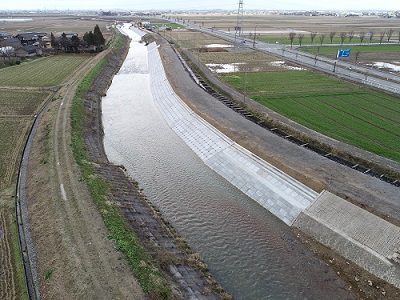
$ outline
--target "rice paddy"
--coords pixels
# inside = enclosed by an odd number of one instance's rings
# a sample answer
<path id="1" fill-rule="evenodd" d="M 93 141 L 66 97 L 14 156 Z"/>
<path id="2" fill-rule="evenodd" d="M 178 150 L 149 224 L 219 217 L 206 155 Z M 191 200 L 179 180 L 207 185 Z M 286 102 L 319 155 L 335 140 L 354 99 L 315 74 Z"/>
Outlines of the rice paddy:
<path id="1" fill-rule="evenodd" d="M 400 99 L 394 96 L 359 88 L 358 86 L 310 71 L 297 71 L 295 72 L 281 72 L 247 73 L 249 74 L 237 73 L 221 76 L 223 80 L 240 91 L 244 91 L 244 76 L 246 76 L 246 91 L 251 98 L 277 112 L 303 125 L 326 135 L 396 161 L 400 161 Z"/>

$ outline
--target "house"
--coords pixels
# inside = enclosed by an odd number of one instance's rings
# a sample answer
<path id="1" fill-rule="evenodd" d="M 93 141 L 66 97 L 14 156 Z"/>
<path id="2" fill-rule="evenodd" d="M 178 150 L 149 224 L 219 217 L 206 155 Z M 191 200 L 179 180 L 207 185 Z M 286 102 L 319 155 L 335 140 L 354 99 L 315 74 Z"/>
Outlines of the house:
<path id="1" fill-rule="evenodd" d="M 45 33 L 27 32 L 29 33 L 24 33 L 16 35 L 16 39 L 17 38 L 21 41 L 22 45 L 32 45 L 36 43 L 37 43 L 38 46 L 39 44 L 43 38 L 47 36 L 47 34 Z"/>
<path id="2" fill-rule="evenodd" d="M 22 58 L 31 57 L 42 54 L 42 50 L 33 45 L 25 45 L 27 46 L 23 46 L 15 50 L 15 55 Z"/>
<path id="3" fill-rule="evenodd" d="M 3 40 L 9 39 L 13 37 L 12 34 L 11 34 L 7 32 L 0 32 L 0 41 Z"/>
<path id="4" fill-rule="evenodd" d="M 65 33 L 65 37 L 69 39 L 70 39 L 74 36 L 78 37 L 78 33 Z"/>
<path id="5" fill-rule="evenodd" d="M 52 47 L 51 42 L 51 38 L 46 35 L 47 36 L 42 37 L 41 40 L 40 44 L 42 48 L 50 48 Z"/>
<path id="6" fill-rule="evenodd" d="M 31 45 L 39 40 L 39 38 L 37 34 L 33 32 L 28 32 L 30 33 L 24 33 L 16 35 L 16 38 L 20 40 L 21 44 L 25 46 L 26 45 Z"/>
<path id="7" fill-rule="evenodd" d="M 0 47 L 10 47 L 8 46 L 15 48 L 13 49 L 17 49 L 21 47 L 22 47 L 22 45 L 19 39 L 15 38 L 7 38 L 9 39 L 1 40 L 0 41 Z"/>

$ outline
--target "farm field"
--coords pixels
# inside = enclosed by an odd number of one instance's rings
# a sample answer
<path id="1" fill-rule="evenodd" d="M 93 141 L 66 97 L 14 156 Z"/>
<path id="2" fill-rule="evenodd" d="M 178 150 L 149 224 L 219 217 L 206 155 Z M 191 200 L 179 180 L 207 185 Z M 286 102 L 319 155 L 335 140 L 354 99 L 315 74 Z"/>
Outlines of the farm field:
<path id="1" fill-rule="evenodd" d="M 243 16 L 243 25 L 242 29 L 244 37 L 253 40 L 255 35 L 257 40 L 264 41 L 270 43 L 277 43 L 290 45 L 289 32 L 296 32 L 297 34 L 293 41 L 293 45 L 299 45 L 298 33 L 304 34 L 302 45 L 309 44 L 320 45 L 320 35 L 325 34 L 323 44 L 327 45 L 331 44 L 329 35 L 332 31 L 336 33 L 332 43 L 341 45 L 341 40 L 340 35 L 342 32 L 348 34 L 343 43 L 353 43 L 354 47 L 361 42 L 360 38 L 360 34 L 366 34 L 362 44 L 370 43 L 369 36 L 370 31 L 374 33 L 371 43 L 379 44 L 380 34 L 385 33 L 383 42 L 387 42 L 387 32 L 392 31 L 390 42 L 399 43 L 400 33 L 400 27 L 396 18 L 384 18 L 377 16 L 349 17 L 337 16 L 301 16 L 272 14 L 270 15 L 247 15 Z M 234 29 L 237 23 L 237 15 L 188 15 L 180 14 L 168 16 L 173 20 L 176 19 L 192 22 L 203 27 L 234 33 Z M 376 62 L 391 62 L 398 61 L 398 48 L 387 48 L 382 44 L 382 50 L 370 48 L 353 49 L 353 53 L 359 50 L 362 53 L 356 62 L 360 64 L 370 64 Z M 313 44 L 311 41 L 311 32 L 316 34 Z M 348 36 L 352 31 L 354 35 L 351 42 Z M 180 32 L 178 36 L 184 36 Z M 386 55 L 380 55 L 383 51 Z M 326 50 L 328 55 L 330 50 Z M 353 57 L 348 60 L 352 61 Z M 336 54 L 337 48 L 334 52 Z"/>
<path id="2" fill-rule="evenodd" d="M 17 164 L 27 132 L 32 121 L 34 115 L 38 113 L 43 104 L 51 94 L 50 92 L 44 91 L 0 90 L 0 162 L 0 190 L 13 182 L 15 174 L 15 168 Z"/>
<path id="3" fill-rule="evenodd" d="M 400 51 L 400 45 L 364 45 L 366 46 L 358 45 L 347 45 L 343 46 L 343 47 L 351 49 L 353 53 L 358 51 L 361 53 L 397 53 L 397 55 Z M 325 55 L 336 55 L 337 50 L 342 47 L 335 46 L 337 47 L 322 46 L 324 47 L 304 47 L 300 48 L 300 50 L 313 54 L 317 54 L 317 53 Z"/>
<path id="4" fill-rule="evenodd" d="M 396 161 L 400 161 L 400 123 L 398 117 L 400 113 L 400 99 L 386 94 L 360 89 L 353 85 L 309 71 L 300 71 L 292 72 L 288 71 L 279 73 L 273 72 L 242 74 L 238 73 L 221 76 L 224 81 L 243 93 L 244 76 L 247 76 L 246 80 L 247 84 L 246 88 L 249 96 L 256 101 L 285 116 L 305 126 L 313 129 L 326 135 Z"/>
<path id="5" fill-rule="evenodd" d="M 20 116 L 32 116 L 36 114 L 39 110 L 43 102 L 49 97 L 51 93 L 46 91 L 33 91 L 29 90 L 25 91 L 19 90 L 1 90 L 0 97 L 0 116 L 8 117 L 13 116 L 17 117 Z"/>
<path id="6" fill-rule="evenodd" d="M 31 118 L 6 118 L 0 117 L 0 187 L 0 191 L 4 188 L 11 184 L 15 178 L 15 168 L 18 164 L 18 158 L 21 152 Z"/>
<path id="7" fill-rule="evenodd" d="M 60 36 L 63 32 L 68 33 L 78 33 L 79 36 L 83 36 L 84 33 L 93 30 L 94 25 L 98 24 L 105 38 L 108 39 L 111 37 L 111 31 L 106 28 L 113 21 L 109 20 L 102 20 L 98 18 L 94 19 L 91 15 L 86 17 L 58 15 L 43 15 L 37 14 L 33 15 L 31 14 L 27 16 L 12 16 L 15 18 L 28 18 L 33 20 L 30 22 L 9 22 L 0 24 L 0 31 L 4 31 L 9 32 L 15 35 L 25 32 L 44 32 L 50 35 L 51 31 L 56 36 Z M 9 18 L 9 15 L 0 15 L 0 18 Z"/>
<path id="8" fill-rule="evenodd" d="M 299 66 L 286 62 L 267 54 L 245 49 L 237 49 L 225 41 L 205 34 L 186 29 L 181 29 L 167 33 L 167 38 L 193 54 L 193 59 L 206 66 L 228 84 L 243 93 L 246 85 L 246 94 L 253 99 L 267 107 L 303 125 L 336 139 L 396 161 L 400 161 L 400 125 L 398 118 L 400 111 L 400 99 L 386 94 L 371 91 L 349 83 L 305 69 Z M 378 45 L 358 46 L 351 46 L 353 52 L 360 52 L 358 63 L 370 64 L 379 61 L 392 61 L 398 54 L 400 45 Z M 354 20 L 356 29 L 365 31 L 383 27 L 372 27 L 387 21 L 378 18 L 364 19 Z M 320 53 L 329 56 L 336 56 L 337 47 L 320 47 Z M 232 24 L 233 19 L 228 17 L 222 17 L 219 24 L 221 30 Z M 204 26 L 213 27 L 212 22 L 212 17 L 205 17 Z M 271 30 L 279 28 L 283 23 L 271 25 Z M 350 19 L 334 18 L 340 23 Z M 318 51 L 318 47 L 308 48 L 310 52 Z M 255 17 L 247 19 L 250 21 L 261 20 Z M 275 35 L 288 37 L 286 32 Z M 204 24 L 198 16 L 196 23 Z M 390 20 L 386 28 L 391 28 L 392 24 Z M 302 26 L 293 30 L 305 30 Z M 367 28 L 356 26 L 368 24 Z M 290 15 L 286 20 L 293 20 Z M 265 22 L 259 27 L 267 26 Z M 295 21 L 302 18 L 294 17 Z M 328 35 L 325 40 L 330 42 Z M 191 21 L 193 16 L 187 17 Z M 276 15 L 271 19 L 278 19 Z M 358 37 L 352 40 L 357 41 Z M 354 60 L 353 56 L 350 61 Z"/>
<path id="9" fill-rule="evenodd" d="M 272 37 L 288 37 L 288 33 L 292 31 L 305 33 L 305 38 L 309 36 L 311 32 L 328 34 L 325 38 L 325 42 L 329 41 L 329 33 L 335 30 L 337 38 L 342 31 L 348 33 L 354 31 L 354 40 L 357 41 L 360 32 L 374 32 L 375 39 L 379 39 L 380 32 L 386 32 L 391 29 L 395 30 L 390 41 L 398 41 L 398 34 L 399 30 L 398 19 L 394 18 L 384 18 L 377 16 L 349 17 L 337 16 L 303 16 L 270 14 L 268 15 L 243 15 L 242 30 L 246 37 L 250 37 L 250 35 L 256 33 L 257 37 L 263 38 Z M 196 14 L 197 15 L 182 14 L 178 15 L 169 15 L 171 19 L 179 19 L 195 23 L 202 26 L 230 32 L 234 32 L 234 29 L 237 24 L 237 14 L 227 15 L 206 15 Z M 316 40 L 319 40 L 317 35 Z"/>
<path id="10" fill-rule="evenodd" d="M 57 55 L 55 56 L 40 58 L 32 61 L 6 68 L 0 70 L 0 81 L 2 86 L 25 87 L 46 87 L 55 86 L 61 84 L 67 77 L 87 60 L 92 56 L 88 55 Z"/>
<path id="11" fill-rule="evenodd" d="M 0 203 L 0 228 L 4 234 L 4 238 L 0 238 L 0 260 L 6 263 L 0 270 L 7 270 L 6 276 L 0 276 L 0 299 L 27 299 L 26 290 L 25 277 L 19 249 L 15 215 L 15 185 L 19 162 L 26 139 L 35 117 L 50 98 L 54 97 L 55 89 L 47 87 L 60 85 L 68 79 L 70 75 L 89 59 L 91 55 L 57 55 L 59 56 L 46 57 L 26 62 L 20 65 L 0 69 Z"/>

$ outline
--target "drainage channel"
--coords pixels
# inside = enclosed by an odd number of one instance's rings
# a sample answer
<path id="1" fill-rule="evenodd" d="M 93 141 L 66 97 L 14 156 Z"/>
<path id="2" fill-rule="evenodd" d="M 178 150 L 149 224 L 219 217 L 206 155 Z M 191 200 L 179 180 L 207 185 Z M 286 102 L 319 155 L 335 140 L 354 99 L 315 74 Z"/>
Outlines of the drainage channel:
<path id="1" fill-rule="evenodd" d="M 371 176 L 398 187 L 400 187 L 400 181 L 394 179 L 386 175 L 375 172 L 370 169 L 358 164 L 355 164 L 340 157 L 334 155 L 297 138 L 270 124 L 259 119 L 247 110 L 213 89 L 202 77 L 196 70 L 191 70 L 182 57 L 174 47 L 173 49 L 188 70 L 192 77 L 198 85 L 215 98 L 236 112 L 253 122 L 279 136 L 288 140 L 295 144 L 308 149 L 316 153 L 340 164 L 344 165 L 360 172 Z"/>

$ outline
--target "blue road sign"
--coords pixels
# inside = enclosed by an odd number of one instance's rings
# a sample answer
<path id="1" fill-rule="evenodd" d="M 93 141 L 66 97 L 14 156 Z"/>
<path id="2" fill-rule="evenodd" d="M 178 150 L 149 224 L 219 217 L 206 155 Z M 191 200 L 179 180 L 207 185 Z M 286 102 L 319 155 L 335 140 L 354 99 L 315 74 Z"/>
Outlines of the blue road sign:
<path id="1" fill-rule="evenodd" d="M 342 58 L 349 57 L 351 52 L 351 49 L 340 49 L 337 54 L 337 58 Z"/>

